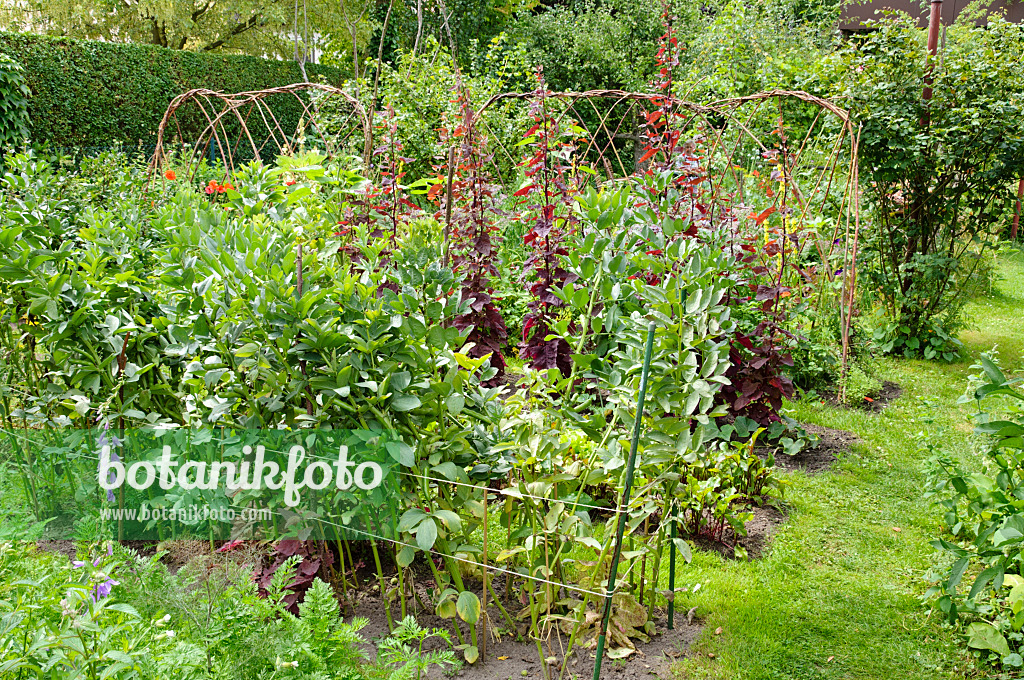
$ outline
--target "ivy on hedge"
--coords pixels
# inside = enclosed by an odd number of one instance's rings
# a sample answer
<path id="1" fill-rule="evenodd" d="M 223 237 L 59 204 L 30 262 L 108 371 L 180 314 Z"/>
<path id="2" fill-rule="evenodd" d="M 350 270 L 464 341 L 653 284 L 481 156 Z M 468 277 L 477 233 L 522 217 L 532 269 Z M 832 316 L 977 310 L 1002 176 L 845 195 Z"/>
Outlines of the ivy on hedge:
<path id="1" fill-rule="evenodd" d="M 0 147 L 20 145 L 28 135 L 28 102 L 27 98 L 29 91 L 24 82 L 23 70 L 19 64 L 0 51 Z M 4 150 L 0 148 L 0 154 Z"/>
<path id="2" fill-rule="evenodd" d="M 28 109 L 32 140 L 60 148 L 122 145 L 155 145 L 157 128 L 170 101 L 181 92 L 196 88 L 235 92 L 269 88 L 303 81 L 297 62 L 262 59 L 257 57 L 187 52 L 146 45 L 120 44 L 0 32 L 0 53 L 5 53 L 21 63 L 25 82 L 31 92 Z M 284 129 L 294 128 L 302 110 L 295 98 L 281 96 L 271 104 Z M 193 141 L 205 125 L 205 120 L 194 108 L 179 115 L 183 141 Z M 309 78 L 340 86 L 343 72 L 333 67 L 306 64 Z"/>

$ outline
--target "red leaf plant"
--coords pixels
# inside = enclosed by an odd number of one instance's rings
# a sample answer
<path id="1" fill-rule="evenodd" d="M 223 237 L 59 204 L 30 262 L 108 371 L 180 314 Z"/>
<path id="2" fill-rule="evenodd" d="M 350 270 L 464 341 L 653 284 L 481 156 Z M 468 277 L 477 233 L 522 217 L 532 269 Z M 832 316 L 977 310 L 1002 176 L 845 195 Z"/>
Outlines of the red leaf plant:
<path id="1" fill-rule="evenodd" d="M 537 69 L 538 86 L 531 101 L 531 113 L 534 123 L 525 136 L 530 153 L 521 161 L 527 184 L 513 195 L 519 197 L 532 222 L 523 242 L 533 250 L 524 263 L 523 277 L 528 283 L 532 298 L 528 305 L 529 312 L 524 319 L 520 355 L 534 370 L 558 368 L 567 377 L 572 369 L 571 348 L 563 337 L 551 337 L 552 324 L 565 304 L 553 291 L 575 281 L 578 277 L 563 266 L 561 258 L 569 254 L 564 241 L 575 231 L 577 220 L 573 211 L 573 197 L 583 185 L 582 175 L 572 162 L 577 148 L 576 138 L 579 128 L 571 119 L 561 120 L 551 113 L 542 69 Z"/>
<path id="2" fill-rule="evenodd" d="M 496 381 L 504 375 L 506 364 L 502 351 L 508 337 L 506 324 L 494 301 L 492 280 L 499 276 L 497 254 L 500 237 L 496 235 L 498 228 L 493 222 L 493 216 L 499 214 L 499 186 L 489 180 L 484 170 L 491 162 L 486 138 L 476 125 L 475 114 L 464 86 L 457 74 L 455 102 L 459 104 L 461 121 L 451 130 L 441 129 L 442 143 L 446 145 L 458 145 L 452 174 L 451 201 L 451 266 L 456 273 L 462 275 L 462 299 L 471 301 L 468 312 L 454 318 L 453 325 L 461 331 L 471 329 L 467 342 L 474 344 L 468 354 L 476 359 L 490 354 L 490 365 L 498 371 L 491 381 Z M 441 219 L 446 215 L 448 198 L 441 193 L 440 209 L 436 216 Z"/>

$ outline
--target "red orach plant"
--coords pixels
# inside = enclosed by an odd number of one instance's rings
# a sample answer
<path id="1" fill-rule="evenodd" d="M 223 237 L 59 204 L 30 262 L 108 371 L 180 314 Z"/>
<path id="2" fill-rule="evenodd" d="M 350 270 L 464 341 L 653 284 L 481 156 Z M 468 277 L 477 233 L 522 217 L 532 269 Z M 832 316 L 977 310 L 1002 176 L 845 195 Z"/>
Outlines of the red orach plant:
<path id="1" fill-rule="evenodd" d="M 578 278 L 562 266 L 561 257 L 568 255 L 565 239 L 574 232 L 577 220 L 573 211 L 573 197 L 580 189 L 582 174 L 570 164 L 577 149 L 578 126 L 571 120 L 559 121 L 549 109 L 547 92 L 542 70 L 537 68 L 538 87 L 531 102 L 531 114 L 535 123 L 523 136 L 532 152 L 519 164 L 524 170 L 526 185 L 515 193 L 531 217 L 532 224 L 523 241 L 532 251 L 524 264 L 523 278 L 529 282 L 532 299 L 528 304 L 529 312 L 524 318 L 520 356 L 534 369 L 557 368 L 567 377 L 572 369 L 571 348 L 561 336 L 549 338 L 552 323 L 565 303 L 553 293 L 553 287 L 561 288 Z"/>
<path id="2" fill-rule="evenodd" d="M 459 78 L 455 87 L 456 101 L 460 106 L 460 121 L 454 128 L 441 130 L 442 142 L 447 146 L 458 144 L 455 167 L 452 174 L 451 207 L 450 262 L 454 271 L 463 276 L 462 299 L 471 300 L 469 312 L 455 318 L 453 325 L 460 330 L 471 329 L 467 341 L 474 344 L 469 353 L 475 359 L 490 354 L 490 365 L 498 370 L 495 380 L 503 376 L 506 364 L 502 351 L 508 336 L 506 324 L 494 301 L 492 279 L 499 276 L 497 265 L 497 246 L 500 242 L 499 230 L 490 218 L 498 213 L 498 194 L 501 188 L 489 180 L 484 169 L 492 161 L 486 150 L 486 138 L 475 126 L 475 113 Z M 447 197 L 442 199 L 438 220 L 445 219 Z M 432 190 L 434 197 L 440 192 Z"/>

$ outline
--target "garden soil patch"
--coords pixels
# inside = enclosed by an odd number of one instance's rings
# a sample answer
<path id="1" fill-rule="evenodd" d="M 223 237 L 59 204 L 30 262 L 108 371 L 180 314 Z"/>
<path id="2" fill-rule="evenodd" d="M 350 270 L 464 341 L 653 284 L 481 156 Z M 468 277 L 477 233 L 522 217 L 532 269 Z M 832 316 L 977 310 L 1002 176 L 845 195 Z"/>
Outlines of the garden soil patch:
<path id="1" fill-rule="evenodd" d="M 738 542 L 747 552 L 749 559 L 761 558 L 769 546 L 771 537 L 786 520 L 786 514 L 773 506 L 753 507 L 754 517 L 745 524 L 748 536 L 740 538 Z"/>
<path id="2" fill-rule="evenodd" d="M 819 436 L 819 443 L 813 447 L 807 447 L 798 453 L 791 456 L 784 453 L 775 453 L 775 465 L 780 471 L 789 472 L 799 470 L 812 475 L 827 470 L 838 457 L 849 452 L 852 445 L 860 439 L 855 434 L 847 431 L 834 429 L 816 425 L 807 424 L 801 426 L 810 434 Z"/>
<path id="3" fill-rule="evenodd" d="M 762 557 L 767 550 L 772 536 L 786 520 L 785 512 L 773 506 L 752 507 L 753 518 L 745 523 L 747 535 L 739 538 L 736 544 L 746 550 L 749 559 L 756 559 Z M 698 538 L 692 542 L 700 549 L 713 552 L 717 552 L 727 559 L 731 559 L 735 557 L 733 546 L 705 538 Z"/>
<path id="4" fill-rule="evenodd" d="M 672 679 L 670 667 L 683 656 L 703 627 L 697 622 L 687 623 L 686 611 L 675 613 L 675 630 L 668 631 L 665 611 L 656 609 L 655 623 L 659 632 L 648 644 L 637 642 L 637 652 L 624 660 L 605 659 L 602 665 L 602 677 L 629 680 Z M 535 642 L 525 638 L 517 640 L 515 635 L 503 630 L 498 641 L 489 635 L 486 648 L 487 661 L 472 665 L 466 664 L 456 676 L 465 680 L 517 680 L 521 679 L 542 680 L 544 675 Z M 389 634 L 382 601 L 378 595 L 363 590 L 355 610 L 355 615 L 370 620 L 361 633 L 368 641 L 376 642 Z M 577 648 L 572 654 L 565 678 L 592 678 L 594 664 L 594 650 Z M 442 619 L 430 612 L 422 612 L 410 602 L 411 608 L 421 626 L 442 628 L 451 631 L 451 621 Z M 555 656 L 560 664 L 568 637 L 553 633 L 549 644 L 544 642 L 545 656 Z M 490 624 L 504 630 L 508 626 L 497 607 L 488 606 Z M 441 648 L 442 643 L 432 638 L 424 646 L 425 651 Z M 440 679 L 446 676 L 434 667 L 427 677 Z M 374 644 L 363 646 L 372 659 L 375 655 Z M 558 665 L 552 668 L 552 676 L 557 677 Z M 468 635 L 466 625 L 460 621 L 464 635 Z M 393 606 L 393 615 L 398 619 L 397 606 Z M 506 604 L 510 614 L 515 615 L 515 611 Z"/>
<path id="5" fill-rule="evenodd" d="M 36 542 L 37 549 L 43 552 L 62 554 L 70 560 L 75 560 L 77 557 L 77 547 L 75 541 L 71 540 L 52 540 L 44 539 Z"/>
<path id="6" fill-rule="evenodd" d="M 883 382 L 883 387 L 879 392 L 872 396 L 873 401 L 866 403 L 861 407 L 871 411 L 878 412 L 887 407 L 889 403 L 901 397 L 903 393 L 902 387 L 894 382 L 887 380 Z"/>

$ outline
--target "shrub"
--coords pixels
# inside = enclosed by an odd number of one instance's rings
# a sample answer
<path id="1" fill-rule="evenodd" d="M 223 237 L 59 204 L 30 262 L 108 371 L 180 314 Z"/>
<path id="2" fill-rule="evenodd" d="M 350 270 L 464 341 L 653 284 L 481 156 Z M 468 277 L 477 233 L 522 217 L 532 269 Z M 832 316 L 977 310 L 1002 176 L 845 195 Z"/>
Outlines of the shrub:
<path id="1" fill-rule="evenodd" d="M 840 96 L 862 126 L 859 150 L 863 189 L 873 205 L 871 228 L 864 232 L 864 284 L 876 293 L 886 316 L 875 336 L 885 351 L 953 360 L 959 352 L 953 337 L 961 322 L 963 307 L 976 288 L 974 272 L 986 262 L 981 255 L 995 245 L 1013 207 L 1015 179 L 1024 174 L 1024 95 L 1019 87 L 1024 75 L 1024 61 L 1004 57 L 1024 51 L 1024 28 L 993 16 L 985 28 L 959 22 L 947 30 L 940 60 L 929 59 L 923 34 L 909 17 L 874 24 L 875 30 L 825 60 L 825 75 L 833 96 Z M 925 100 L 921 94 L 930 73 L 933 98 Z"/>
<path id="2" fill-rule="evenodd" d="M 59 148 L 90 146 L 110 146 L 119 141 L 132 145 L 155 145 L 157 128 L 169 103 L 177 95 L 194 88 L 236 92 L 269 88 L 303 81 L 302 75 L 296 62 L 261 59 L 256 57 L 201 54 L 144 45 L 118 44 L 0 32 L 0 53 L 16 55 L 23 67 L 25 82 L 32 94 L 28 107 L 32 139 Z M 302 112 L 298 100 L 281 98 L 275 113 L 284 129 L 293 128 Z M 180 116 L 182 139 L 190 142 L 206 126 L 206 120 L 197 112 Z M 340 85 L 341 70 L 309 64 L 305 67 L 311 80 L 322 78 Z"/>

